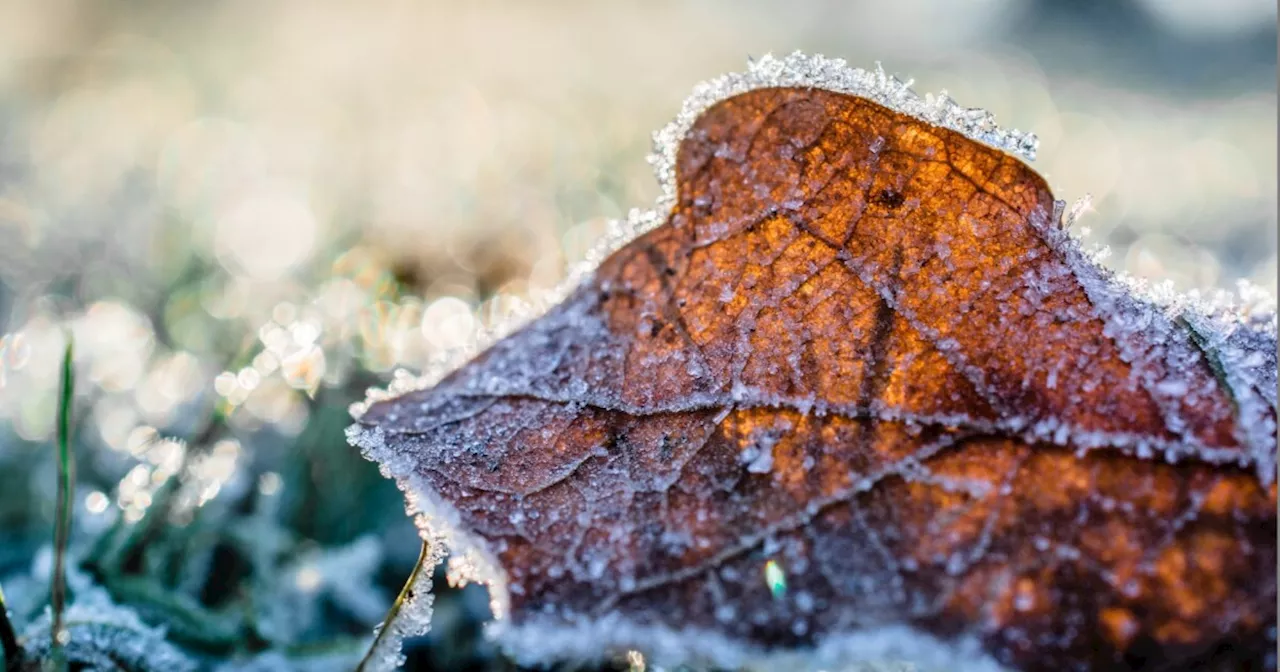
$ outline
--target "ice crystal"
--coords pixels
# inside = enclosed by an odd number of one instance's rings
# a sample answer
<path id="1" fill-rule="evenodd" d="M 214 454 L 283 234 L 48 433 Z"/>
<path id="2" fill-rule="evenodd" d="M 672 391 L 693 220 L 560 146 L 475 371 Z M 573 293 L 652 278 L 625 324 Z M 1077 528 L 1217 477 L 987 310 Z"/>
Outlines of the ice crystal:
<path id="1" fill-rule="evenodd" d="M 502 641 L 504 649 L 522 664 L 536 665 L 549 660 L 584 661 L 595 660 L 601 648 L 626 652 L 634 642 L 645 642 L 645 660 L 655 668 L 696 669 L 700 666 L 749 672 L 769 672 L 777 670 L 821 670 L 831 672 L 1002 672 L 1006 669 L 981 651 L 980 643 L 972 639 L 943 642 L 909 627 L 891 626 L 828 638 L 816 650 L 796 651 L 764 651 L 714 632 L 694 629 L 677 630 L 631 622 L 615 613 L 571 628 L 558 620 L 546 623 L 530 622 L 512 628 L 502 621 L 489 624 L 490 635 Z"/>
<path id="2" fill-rule="evenodd" d="M 74 591 L 75 599 L 64 614 L 64 637 L 59 640 L 72 669 L 90 669 L 105 672 L 184 672 L 197 670 L 196 664 L 166 640 L 164 628 L 147 626 L 134 610 L 114 604 L 104 589 L 94 586 L 88 577 L 72 568 L 68 568 L 68 583 Z M 29 660 L 47 660 L 51 654 L 52 636 L 52 612 L 47 610 L 25 628 L 22 637 L 25 644 L 25 654 Z"/>
<path id="3" fill-rule="evenodd" d="M 407 590 L 404 601 L 394 619 L 377 626 L 374 633 L 375 641 L 373 650 L 368 654 L 366 670 L 373 672 L 398 669 L 406 660 L 401 650 L 404 639 L 420 636 L 428 632 L 430 628 L 434 596 L 431 592 L 432 584 L 432 570 L 444 556 L 444 549 L 438 543 L 432 544 L 428 554 Z M 427 524 L 419 521 L 422 530 L 428 529 Z"/>
<path id="4" fill-rule="evenodd" d="M 655 134 L 655 150 L 650 160 L 664 189 L 663 200 L 668 206 L 674 197 L 676 155 L 681 141 L 702 112 L 718 102 L 751 90 L 774 87 L 810 87 L 858 96 L 935 125 L 957 131 L 970 138 L 1030 161 L 1034 160 L 1039 142 L 1034 134 L 1000 128 L 992 113 L 980 108 L 966 108 L 957 104 L 946 93 L 918 95 L 910 88 L 912 81 L 904 82 L 888 74 L 878 62 L 874 71 L 851 67 L 843 60 L 795 52 L 783 58 L 777 58 L 769 54 L 750 62 L 747 72 L 727 74 L 696 86 L 674 121 Z"/>
<path id="5" fill-rule="evenodd" d="M 456 557 L 469 560 L 467 569 L 455 577 L 451 572 L 450 580 L 462 583 L 468 580 L 481 582 L 491 586 L 493 612 L 497 615 L 504 614 L 505 578 L 495 562 L 484 560 L 488 555 L 481 545 L 462 530 L 451 507 L 434 497 L 433 491 L 417 479 L 408 460 L 398 457 L 388 451 L 380 430 L 365 430 L 357 425 L 347 429 L 348 441 L 361 448 L 366 458 L 377 462 L 383 475 L 394 480 L 406 494 L 406 512 L 413 518 L 428 549 L 399 613 L 391 622 L 381 624 L 375 632 L 375 650 L 368 656 L 372 663 L 371 671 L 396 669 L 403 664 L 402 645 L 404 639 L 422 635 L 429 631 L 432 612 L 432 570 L 444 557 L 447 550 Z M 378 636 L 388 627 L 387 636 Z"/>

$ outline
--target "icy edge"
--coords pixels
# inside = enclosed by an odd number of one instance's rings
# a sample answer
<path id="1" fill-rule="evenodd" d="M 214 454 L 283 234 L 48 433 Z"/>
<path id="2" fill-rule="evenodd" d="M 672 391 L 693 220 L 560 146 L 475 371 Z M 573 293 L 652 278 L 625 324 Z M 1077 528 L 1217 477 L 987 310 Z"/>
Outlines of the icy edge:
<path id="1" fill-rule="evenodd" d="M 489 589 L 491 610 L 497 620 L 504 618 L 508 610 L 509 598 L 507 576 L 483 542 L 463 529 L 456 509 L 441 499 L 429 485 L 413 471 L 408 461 L 398 457 L 386 444 L 382 430 L 354 424 L 346 429 L 347 441 L 360 449 L 363 457 L 378 464 L 382 475 L 393 480 L 406 496 L 406 511 L 414 520 L 422 539 L 428 546 L 428 553 L 410 591 L 410 596 L 393 622 L 382 624 L 379 628 L 390 628 L 389 636 L 377 641 L 377 648 L 370 657 L 373 662 L 372 672 L 398 669 L 405 662 L 401 650 L 404 639 L 424 634 L 429 630 L 434 596 L 431 592 L 433 570 L 448 554 L 449 564 L 447 576 L 450 584 L 458 586 L 473 582 L 486 585 Z"/>
<path id="2" fill-rule="evenodd" d="M 945 93 L 919 95 L 910 88 L 912 81 L 902 81 L 886 73 L 878 63 L 874 71 L 851 67 L 842 59 L 830 59 L 820 55 L 807 55 L 797 51 L 780 59 L 770 54 L 749 62 L 746 72 L 726 74 L 696 85 L 675 119 L 653 135 L 653 150 L 647 159 L 653 166 L 662 190 L 652 210 L 632 209 L 625 220 L 612 220 L 604 236 L 582 262 L 574 266 L 560 286 L 543 295 L 529 297 L 530 303 L 498 323 L 481 327 L 467 346 L 444 352 L 417 375 L 400 369 L 386 389 L 370 388 L 364 401 L 353 404 L 349 410 L 357 421 L 370 405 L 432 386 L 491 344 L 545 313 L 589 277 L 608 255 L 665 222 L 676 197 L 676 160 L 681 140 L 703 112 L 719 102 L 752 90 L 777 87 L 811 87 L 859 96 L 934 125 L 952 129 L 975 140 L 1029 161 L 1033 160 L 1039 143 L 1034 134 L 1000 128 L 989 111 L 959 106 Z"/>
<path id="3" fill-rule="evenodd" d="M 666 221 L 676 196 L 675 162 L 681 141 L 702 113 L 717 103 L 755 89 L 785 86 L 820 88 L 863 97 L 935 125 L 953 129 L 973 139 L 1028 160 L 1033 159 L 1038 142 L 1033 134 L 999 128 L 992 114 L 979 108 L 962 108 L 944 94 L 919 96 L 910 89 L 910 83 L 886 74 L 879 64 L 874 72 L 850 67 L 842 60 L 796 52 L 780 59 L 769 54 L 750 63 L 746 72 L 727 74 L 697 85 L 674 120 L 653 135 L 654 149 L 649 158 L 662 189 L 653 210 L 632 209 L 626 219 L 611 221 L 603 238 L 554 290 L 530 298 L 508 316 L 486 326 L 477 314 L 475 324 L 481 325 L 466 346 L 441 353 L 418 374 L 399 369 L 386 389 L 370 388 L 364 401 L 351 405 L 351 415 L 358 420 L 371 404 L 432 386 L 500 339 L 544 314 L 585 281 L 608 255 Z M 1219 292 L 1205 299 L 1196 292 L 1181 294 L 1166 285 L 1154 285 L 1104 267 L 1105 250 L 1086 250 L 1073 224 L 1090 205 L 1087 197 L 1070 208 L 1061 200 L 1046 220 L 1032 223 L 1045 231 L 1068 231 L 1049 242 L 1060 252 L 1064 253 L 1096 306 L 1099 299 L 1127 295 L 1148 314 L 1180 319 L 1206 337 L 1206 347 L 1223 352 L 1232 391 L 1246 390 L 1258 381 L 1266 389 L 1275 388 L 1274 356 L 1256 366 L 1236 366 L 1250 358 L 1240 353 L 1240 343 L 1253 338 L 1276 340 L 1275 298 L 1243 281 L 1237 294 Z M 1253 426 L 1248 439 L 1262 468 L 1274 467 L 1274 458 L 1266 459 L 1268 427 L 1263 423 Z M 1254 404 L 1246 404 L 1245 421 L 1267 415 Z M 1263 400 L 1276 407 L 1275 395 Z"/>
<path id="4" fill-rule="evenodd" d="M 1105 267 L 1102 261 L 1108 249 L 1086 249 L 1078 231 L 1033 221 L 1043 234 L 1045 242 L 1062 257 L 1085 292 L 1095 314 L 1122 349 L 1124 358 L 1141 368 L 1178 370 L 1198 365 L 1198 358 L 1205 357 L 1236 406 L 1237 438 L 1248 450 L 1234 461 L 1242 468 L 1253 467 L 1262 485 L 1270 485 L 1277 475 L 1276 424 L 1270 416 L 1277 409 L 1277 324 L 1276 297 L 1245 280 L 1238 281 L 1236 292 L 1216 291 L 1206 297 L 1196 290 L 1179 293 L 1169 281 L 1156 283 Z M 1174 409 L 1187 392 L 1176 382 L 1148 375 L 1140 381 L 1159 405 Z M 1199 444 L 1177 421 L 1166 419 L 1167 427 L 1188 448 Z M 1230 454 L 1201 447 L 1200 456 L 1216 463 Z M 1183 331 L 1194 347 L 1187 349 L 1170 334 Z M 1165 449 L 1167 462 L 1177 462 L 1183 455 Z M 1154 446 L 1138 446 L 1140 458 L 1145 450 L 1160 450 Z"/>
<path id="5" fill-rule="evenodd" d="M 816 88 L 861 97 L 934 125 L 956 131 L 972 139 L 1028 161 L 1034 161 L 1039 144 L 1035 134 L 1000 128 L 991 112 L 978 108 L 965 108 L 954 102 L 946 93 L 918 95 L 910 87 L 914 80 L 904 82 L 886 73 L 877 61 L 875 72 L 851 67 L 842 59 L 830 59 L 818 54 L 807 55 L 798 51 L 782 58 L 767 54 L 758 60 L 750 61 L 746 72 L 726 74 L 695 86 L 676 119 L 654 135 L 654 150 L 649 159 L 663 188 L 663 196 L 658 206 L 669 206 L 675 195 L 675 168 L 680 142 L 703 112 L 717 103 L 748 91 L 765 88 L 786 87 Z"/>

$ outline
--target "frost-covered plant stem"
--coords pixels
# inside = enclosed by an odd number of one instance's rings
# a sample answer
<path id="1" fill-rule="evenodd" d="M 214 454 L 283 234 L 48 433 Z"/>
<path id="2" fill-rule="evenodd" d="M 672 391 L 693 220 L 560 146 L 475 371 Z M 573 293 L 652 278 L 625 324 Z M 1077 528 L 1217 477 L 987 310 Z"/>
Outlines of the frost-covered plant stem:
<path id="1" fill-rule="evenodd" d="M 61 371 L 61 381 L 58 407 L 57 444 L 57 499 L 54 532 L 54 566 L 51 582 L 52 636 L 51 651 L 54 669 L 65 669 L 66 663 L 62 649 L 64 633 L 63 615 L 66 601 L 66 556 L 71 526 L 72 506 L 72 494 L 74 482 L 74 462 L 70 446 L 71 420 L 71 408 L 74 398 L 73 340 L 68 333 Z"/>
<path id="2" fill-rule="evenodd" d="M 387 638 L 396 636 L 394 626 L 395 620 L 408 600 L 412 599 L 412 593 L 422 571 L 432 571 L 427 565 L 434 565 L 434 557 L 430 551 L 430 542 L 424 540 L 421 547 L 420 554 L 415 566 L 395 601 L 388 611 L 384 620 L 368 650 L 358 666 L 355 672 L 369 672 L 377 668 L 381 657 L 380 653 L 385 646 Z"/>
<path id="3" fill-rule="evenodd" d="M 18 641 L 15 629 L 8 613 L 8 609 L 2 588 L 0 588 L 0 649 L 3 655 L 4 668 L 0 668 L 6 670 L 14 666 L 22 657 L 21 647 Z"/>

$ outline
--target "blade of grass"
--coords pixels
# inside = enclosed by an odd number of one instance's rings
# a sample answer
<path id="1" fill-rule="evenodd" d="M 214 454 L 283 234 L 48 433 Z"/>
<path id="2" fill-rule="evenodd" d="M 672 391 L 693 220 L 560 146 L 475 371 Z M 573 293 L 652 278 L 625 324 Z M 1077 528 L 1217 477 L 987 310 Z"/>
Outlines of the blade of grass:
<path id="1" fill-rule="evenodd" d="M 433 565 L 429 542 L 423 540 L 420 555 L 416 564 L 398 596 L 388 612 L 372 643 L 357 667 L 355 672 L 364 672 L 377 667 L 375 659 L 380 652 L 385 639 L 394 636 L 393 631 L 396 619 L 406 602 L 410 599 L 421 572 L 426 571 L 433 571 L 433 567 L 428 568 L 427 565 Z"/>
<path id="2" fill-rule="evenodd" d="M 71 334 L 66 334 L 66 346 L 62 363 L 57 422 L 58 477 L 57 484 L 57 498 L 54 533 L 54 565 L 51 592 L 52 626 L 51 632 L 52 640 L 51 651 L 54 664 L 57 669 L 66 669 L 66 663 L 62 648 L 67 636 L 63 622 L 66 598 L 66 556 L 71 526 L 73 489 L 74 483 L 74 463 L 71 447 L 71 421 L 74 392 L 73 340 Z"/>
<path id="3" fill-rule="evenodd" d="M 13 623 L 10 619 L 2 587 L 0 589 L 0 648 L 3 654 L 4 667 L 0 669 L 15 669 L 18 661 L 22 659 L 22 652 Z"/>

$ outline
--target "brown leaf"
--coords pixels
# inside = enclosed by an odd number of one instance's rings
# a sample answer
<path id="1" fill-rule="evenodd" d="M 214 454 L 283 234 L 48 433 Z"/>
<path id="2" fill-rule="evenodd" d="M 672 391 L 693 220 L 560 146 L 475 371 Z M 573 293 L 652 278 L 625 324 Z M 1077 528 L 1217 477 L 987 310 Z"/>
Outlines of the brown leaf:
<path id="1" fill-rule="evenodd" d="M 1275 328 L 1222 327 L 1204 312 L 1140 299 L 1089 261 L 1059 223 L 1053 198 L 1043 179 L 1010 155 L 866 99 L 812 88 L 765 88 L 742 93 L 707 109 L 687 133 L 678 154 L 676 199 L 666 222 L 618 251 L 561 304 L 434 386 L 370 406 L 353 435 L 418 497 L 418 504 L 495 564 L 509 603 L 506 642 L 526 659 L 627 647 L 732 666 L 774 651 L 772 662 L 882 655 L 926 659 L 940 649 L 959 666 L 964 641 L 975 641 L 1000 663 L 1023 669 L 1276 669 Z"/>

